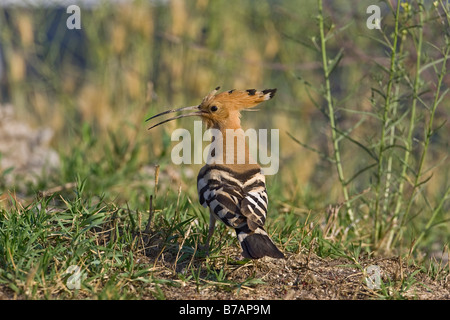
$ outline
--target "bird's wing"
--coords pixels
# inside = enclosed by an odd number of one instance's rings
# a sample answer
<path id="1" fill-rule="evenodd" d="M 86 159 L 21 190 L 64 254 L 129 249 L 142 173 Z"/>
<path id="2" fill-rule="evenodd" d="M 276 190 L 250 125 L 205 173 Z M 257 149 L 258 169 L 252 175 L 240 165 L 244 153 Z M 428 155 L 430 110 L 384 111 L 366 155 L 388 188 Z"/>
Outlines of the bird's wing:
<path id="1" fill-rule="evenodd" d="M 266 217 L 268 199 L 265 186 L 265 178 L 260 172 L 254 170 L 247 175 L 241 174 L 235 174 L 222 168 L 213 167 L 201 170 L 198 177 L 198 190 L 200 203 L 205 207 L 207 207 L 227 225 L 231 227 L 238 228 L 247 223 L 251 230 L 255 230 L 258 226 L 263 227 Z"/>
<path id="2" fill-rule="evenodd" d="M 267 214 L 268 198 L 265 186 L 256 188 L 247 192 L 244 198 L 241 203 L 241 212 L 248 220 L 248 225 L 250 229 L 254 231 L 259 227 L 263 227 L 266 219 Z"/>

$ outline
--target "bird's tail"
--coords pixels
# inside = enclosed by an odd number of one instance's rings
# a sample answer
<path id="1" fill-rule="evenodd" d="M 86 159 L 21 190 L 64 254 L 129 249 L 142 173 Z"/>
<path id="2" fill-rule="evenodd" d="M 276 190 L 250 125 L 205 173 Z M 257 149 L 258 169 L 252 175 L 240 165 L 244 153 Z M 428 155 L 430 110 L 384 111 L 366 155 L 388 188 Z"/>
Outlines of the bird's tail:
<path id="1" fill-rule="evenodd" d="M 265 231 L 265 230 L 259 227 L 254 231 L 249 232 L 242 230 L 236 229 L 237 236 L 243 251 L 242 255 L 246 258 L 257 259 L 267 256 L 274 258 L 284 258 L 284 254 L 278 249 L 270 238 Z"/>

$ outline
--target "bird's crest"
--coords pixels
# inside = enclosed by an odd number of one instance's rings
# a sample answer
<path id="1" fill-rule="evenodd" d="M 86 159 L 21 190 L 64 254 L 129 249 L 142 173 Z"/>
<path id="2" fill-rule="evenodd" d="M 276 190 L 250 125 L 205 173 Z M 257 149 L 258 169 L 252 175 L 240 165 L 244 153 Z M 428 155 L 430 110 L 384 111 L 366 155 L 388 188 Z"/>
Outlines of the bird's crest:
<path id="1" fill-rule="evenodd" d="M 270 100 L 276 93 L 277 89 L 267 89 L 260 91 L 255 90 L 257 89 L 239 90 L 235 90 L 235 89 L 216 94 L 221 87 L 217 87 L 202 99 L 202 105 L 210 105 L 214 103 L 214 102 L 218 102 L 224 105 L 232 106 L 240 110 L 243 109 L 252 107 L 264 101 Z"/>
<path id="2" fill-rule="evenodd" d="M 275 95 L 277 89 L 266 89 L 258 92 L 256 89 L 240 90 L 230 90 L 218 94 L 219 87 L 217 87 L 203 98 L 202 102 L 198 105 L 169 110 L 160 113 L 147 119 L 147 121 L 166 114 L 185 111 L 195 111 L 170 118 L 156 124 L 149 128 L 150 129 L 173 120 L 193 116 L 200 116 L 204 122 L 206 122 L 208 128 L 215 127 L 223 129 L 229 128 L 234 129 L 240 127 L 239 116 L 240 118 L 240 111 L 253 107 L 264 101 L 269 100 Z"/>

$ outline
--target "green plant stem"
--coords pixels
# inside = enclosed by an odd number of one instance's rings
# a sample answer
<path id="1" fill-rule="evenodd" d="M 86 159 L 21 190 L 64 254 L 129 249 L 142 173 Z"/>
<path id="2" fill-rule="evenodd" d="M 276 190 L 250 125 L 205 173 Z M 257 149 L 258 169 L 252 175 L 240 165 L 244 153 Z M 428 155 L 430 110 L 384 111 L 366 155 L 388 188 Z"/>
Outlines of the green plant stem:
<path id="1" fill-rule="evenodd" d="M 444 58 L 436 87 L 436 92 L 434 97 L 433 104 L 431 111 L 430 117 L 427 128 L 426 136 L 422 153 L 421 155 L 417 172 L 415 176 L 412 193 L 408 200 L 407 207 L 404 213 L 400 218 L 400 222 L 399 227 L 403 227 L 408 216 L 417 191 L 417 188 L 421 185 L 419 181 L 422 176 L 422 173 L 428 149 L 429 144 L 434 131 L 432 128 L 433 126 L 434 118 L 438 104 L 442 100 L 440 96 L 440 91 L 444 77 L 447 71 L 446 67 L 446 63 L 449 58 L 450 46 L 447 38 L 447 43 L 444 54 Z M 434 214 L 429 220 L 433 220 Z M 397 233 L 396 242 L 398 239 L 398 235 Z M 444 93 L 442 94 L 447 94 L 447 91 Z"/>
<path id="2" fill-rule="evenodd" d="M 347 187 L 345 181 L 343 169 L 341 161 L 340 149 L 338 139 L 336 128 L 334 112 L 334 108 L 332 100 L 331 91 L 330 81 L 329 77 L 330 73 L 328 67 L 328 62 L 326 48 L 326 42 L 324 29 L 323 10 L 323 5 L 322 0 L 318 0 L 319 13 L 318 17 L 319 23 L 320 39 L 321 45 L 322 61 L 325 81 L 326 99 L 328 107 L 329 121 L 330 121 L 332 142 L 333 144 L 335 162 L 339 180 L 341 184 L 346 206 L 348 215 L 350 219 L 351 223 L 354 223 L 354 215 L 349 200 L 349 195 Z"/>
<path id="3" fill-rule="evenodd" d="M 394 234 L 397 230 L 398 224 L 398 218 L 403 202 L 404 197 L 403 196 L 404 184 L 407 179 L 407 170 L 409 162 L 409 157 L 411 153 L 413 145 L 413 132 L 415 127 L 416 115 L 416 107 L 418 99 L 419 86 L 420 82 L 420 72 L 422 52 L 423 34 L 423 25 L 424 21 L 423 16 L 423 1 L 419 1 L 419 31 L 416 49 L 417 58 L 416 59 L 416 66 L 413 89 L 413 95 L 410 119 L 407 138 L 406 141 L 406 149 L 404 155 L 400 181 L 398 189 L 398 195 L 392 222 L 392 226 L 386 244 L 386 250 L 389 251 L 391 246 Z"/>
<path id="4" fill-rule="evenodd" d="M 391 184 L 393 165 L 393 158 L 392 153 L 390 153 L 387 162 L 386 179 L 384 191 L 384 199 L 383 212 L 387 212 L 388 208 L 390 191 L 391 191 Z M 395 101 L 392 107 L 392 117 L 395 118 L 397 114 L 398 101 L 399 91 L 399 86 L 396 86 L 395 93 L 394 92 Z M 390 130 L 389 137 L 389 146 L 395 145 L 395 140 L 396 126 L 393 125 Z M 401 49 L 398 51 L 401 52 Z"/>
<path id="5" fill-rule="evenodd" d="M 397 48 L 399 24 L 400 1 L 398 1 L 395 15 L 395 19 L 394 40 L 391 49 L 392 51 L 390 60 L 389 79 L 387 87 L 383 115 L 383 124 L 381 134 L 379 150 L 378 154 L 379 158 L 378 163 L 377 178 L 374 220 L 373 246 L 377 247 L 380 233 L 380 217 L 379 217 L 381 194 L 380 190 L 381 186 L 381 177 L 383 170 L 383 159 L 385 148 L 386 129 L 388 122 L 388 117 L 391 106 L 391 94 L 394 81 L 394 76 L 396 72 L 395 64 L 397 57 Z"/>
<path id="6" fill-rule="evenodd" d="M 445 201 L 449 197 L 450 193 L 450 187 L 446 189 L 446 193 L 442 196 L 441 200 L 435 209 L 434 209 L 431 217 L 417 239 L 414 243 L 411 251 L 413 251 L 420 242 L 425 235 L 433 225 L 433 223 L 437 215 L 441 209 Z"/>

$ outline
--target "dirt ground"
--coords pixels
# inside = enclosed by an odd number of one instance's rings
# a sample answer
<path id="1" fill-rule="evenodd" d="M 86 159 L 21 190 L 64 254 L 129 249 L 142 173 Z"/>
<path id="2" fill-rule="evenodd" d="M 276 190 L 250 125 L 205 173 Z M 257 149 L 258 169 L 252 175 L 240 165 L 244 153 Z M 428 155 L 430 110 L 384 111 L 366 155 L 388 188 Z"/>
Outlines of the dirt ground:
<path id="1" fill-rule="evenodd" d="M 255 263 L 251 262 L 241 265 L 225 264 L 226 278 L 220 281 L 210 280 L 200 272 L 198 280 L 188 279 L 182 282 L 176 272 L 183 272 L 183 266 L 177 266 L 175 271 L 171 264 L 162 260 L 155 264 L 153 276 L 159 279 L 172 280 L 171 284 L 158 284 L 158 290 L 162 291 L 164 298 L 168 300 L 322 300 L 356 300 L 391 299 L 450 300 L 450 276 L 443 277 L 439 280 L 434 280 L 415 266 L 409 266 L 395 257 L 389 257 L 366 260 L 358 267 L 345 259 L 323 259 L 314 255 L 292 254 L 284 260 L 264 258 Z M 364 271 L 370 266 L 377 266 L 380 271 L 381 289 L 374 288 L 375 282 L 372 283 L 372 290 L 366 280 L 371 275 Z M 0 285 L 0 300 L 23 299 L 14 294 L 6 285 Z M 145 284 L 143 299 L 155 299 L 155 284 Z M 142 256 L 138 261 L 146 263 L 150 262 L 146 256 Z M 247 281 L 250 279 L 260 279 L 255 282 Z M 222 268 L 217 261 L 217 269 Z M 200 261 L 198 267 L 203 268 Z M 88 295 L 84 298 L 90 299 Z"/>
<path id="2" fill-rule="evenodd" d="M 447 272 L 444 278 L 436 281 L 417 267 L 409 265 L 397 257 L 388 257 L 360 260 L 358 266 L 343 258 L 335 259 L 324 259 L 312 254 L 289 254 L 285 260 L 274 259 L 266 257 L 255 262 L 251 262 L 241 265 L 225 264 L 226 279 L 219 282 L 207 279 L 200 274 L 200 281 L 180 281 L 169 262 L 159 273 L 157 277 L 165 277 L 180 282 L 181 286 L 177 287 L 166 285 L 160 285 L 166 299 L 178 299 L 201 300 L 209 299 L 222 300 L 295 300 L 299 299 L 320 300 L 412 299 L 427 300 L 450 300 L 450 278 Z M 263 283 L 245 283 L 249 278 L 260 279 Z M 378 271 L 379 276 L 378 289 L 373 270 L 374 266 Z M 219 270 L 224 266 L 217 262 L 216 268 Z M 182 271 L 183 266 L 176 266 L 177 271 Z M 375 279 L 368 283 L 366 279 Z"/>

